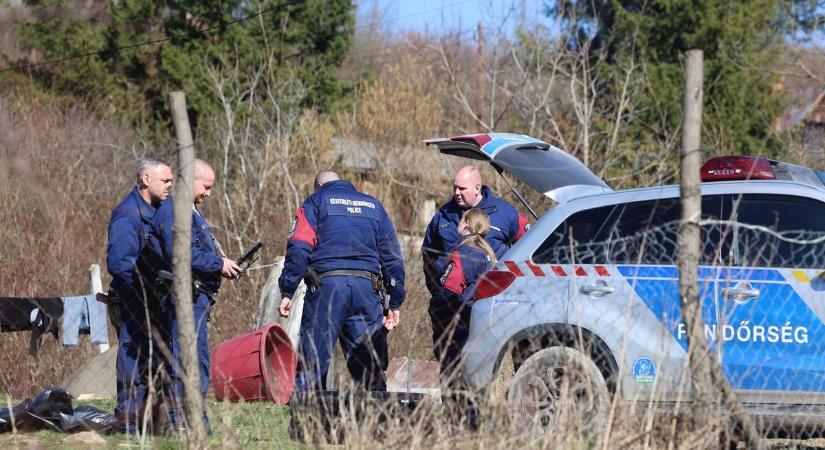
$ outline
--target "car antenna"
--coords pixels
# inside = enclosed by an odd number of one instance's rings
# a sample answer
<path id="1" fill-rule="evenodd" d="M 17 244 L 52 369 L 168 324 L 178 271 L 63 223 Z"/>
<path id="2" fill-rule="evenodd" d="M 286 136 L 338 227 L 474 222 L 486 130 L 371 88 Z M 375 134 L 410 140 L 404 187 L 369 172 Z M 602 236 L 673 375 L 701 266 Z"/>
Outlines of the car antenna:
<path id="1" fill-rule="evenodd" d="M 539 217 L 535 212 L 529 205 L 522 196 L 513 186 L 507 179 L 503 174 L 503 168 L 494 163 L 490 163 L 494 168 L 518 199 L 526 208 L 537 221 Z"/>

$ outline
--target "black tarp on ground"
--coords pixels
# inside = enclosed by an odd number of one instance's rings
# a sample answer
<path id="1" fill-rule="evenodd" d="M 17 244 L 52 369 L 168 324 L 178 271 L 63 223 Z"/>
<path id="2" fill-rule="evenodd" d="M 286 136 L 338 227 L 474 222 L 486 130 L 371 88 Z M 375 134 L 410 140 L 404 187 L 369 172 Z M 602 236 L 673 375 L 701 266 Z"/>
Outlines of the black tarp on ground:
<path id="1" fill-rule="evenodd" d="M 93 431 L 101 433 L 108 433 L 116 430 L 117 420 L 113 415 L 90 405 L 81 405 L 76 408 L 72 407 L 71 396 L 63 389 L 56 387 L 51 387 L 44 390 L 33 399 L 27 399 L 10 409 L 4 408 L 0 409 L 0 433 L 10 432 L 15 429 L 20 432 L 27 432 L 41 430 L 48 430 L 71 433 L 86 431 Z"/>

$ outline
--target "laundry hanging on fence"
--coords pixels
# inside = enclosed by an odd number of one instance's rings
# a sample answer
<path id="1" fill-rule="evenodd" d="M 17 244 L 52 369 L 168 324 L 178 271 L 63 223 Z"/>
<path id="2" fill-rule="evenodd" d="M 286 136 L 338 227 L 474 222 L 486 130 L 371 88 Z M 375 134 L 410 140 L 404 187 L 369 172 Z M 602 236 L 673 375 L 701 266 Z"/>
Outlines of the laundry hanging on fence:
<path id="1" fill-rule="evenodd" d="M 87 295 L 85 296 L 63 297 L 63 303 L 62 338 L 64 346 L 69 347 L 78 346 L 78 334 L 90 334 L 92 344 L 108 344 L 107 311 L 107 305 L 97 300 L 96 295 Z"/>
<path id="2" fill-rule="evenodd" d="M 11 332 L 31 330 L 29 354 L 36 357 L 41 342 L 41 338 L 44 333 L 51 333 L 56 339 L 59 337 L 57 323 L 63 313 L 63 302 L 61 298 L 30 298 L 0 297 L 0 332 Z"/>

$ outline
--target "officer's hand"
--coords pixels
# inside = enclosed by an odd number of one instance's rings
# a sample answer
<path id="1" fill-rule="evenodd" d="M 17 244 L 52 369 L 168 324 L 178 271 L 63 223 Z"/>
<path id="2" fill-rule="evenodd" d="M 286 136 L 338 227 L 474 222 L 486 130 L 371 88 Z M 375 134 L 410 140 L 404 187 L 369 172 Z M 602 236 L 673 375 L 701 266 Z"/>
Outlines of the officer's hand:
<path id="1" fill-rule="evenodd" d="M 384 326 L 387 330 L 391 330 L 399 325 L 400 319 L 400 310 L 390 310 L 384 318 Z"/>
<path id="2" fill-rule="evenodd" d="M 292 301 L 289 297 L 284 297 L 281 302 L 279 308 L 280 315 L 283 317 L 288 317 L 292 305 Z"/>
<path id="3" fill-rule="evenodd" d="M 228 258 L 222 258 L 223 264 L 221 275 L 226 278 L 232 279 L 236 278 L 241 271 L 241 267 L 234 261 Z"/>

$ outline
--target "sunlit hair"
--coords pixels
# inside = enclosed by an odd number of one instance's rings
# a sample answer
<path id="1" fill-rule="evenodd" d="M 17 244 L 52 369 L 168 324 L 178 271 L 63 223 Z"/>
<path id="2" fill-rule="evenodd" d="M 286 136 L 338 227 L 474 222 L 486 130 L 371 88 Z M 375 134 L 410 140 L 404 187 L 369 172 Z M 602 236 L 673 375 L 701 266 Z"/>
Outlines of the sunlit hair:
<path id="1" fill-rule="evenodd" d="M 461 220 L 467 224 L 467 231 L 472 234 L 465 239 L 469 243 L 484 251 L 492 262 L 496 262 L 496 257 L 495 253 L 489 244 L 484 238 L 490 229 L 490 220 L 488 214 L 484 211 L 478 208 L 472 208 L 464 212 Z"/>
<path id="2" fill-rule="evenodd" d="M 158 166 L 165 166 L 169 167 L 169 164 L 159 159 L 149 158 L 144 158 L 139 161 L 136 172 L 136 182 L 140 184 L 144 174 Z"/>

